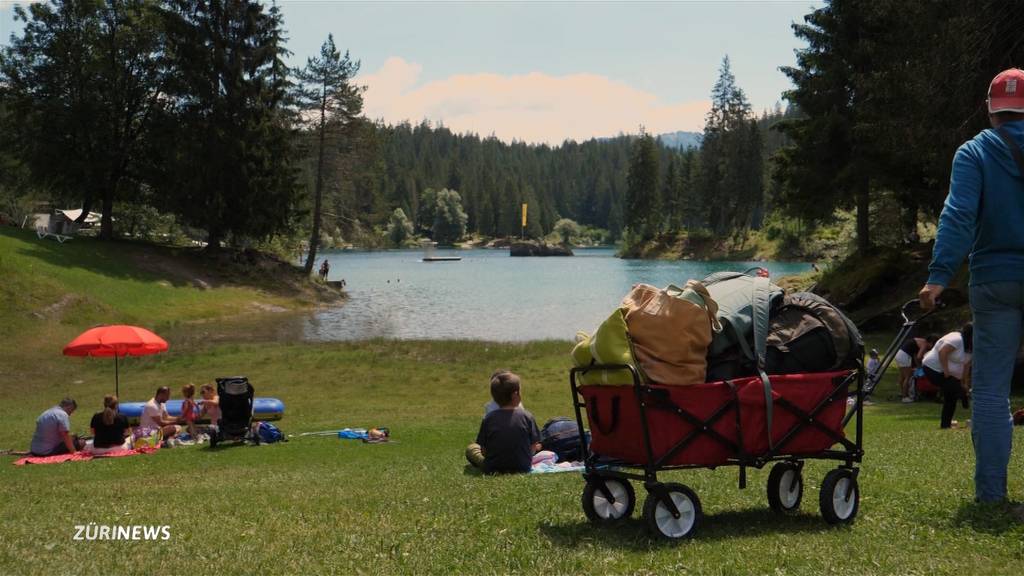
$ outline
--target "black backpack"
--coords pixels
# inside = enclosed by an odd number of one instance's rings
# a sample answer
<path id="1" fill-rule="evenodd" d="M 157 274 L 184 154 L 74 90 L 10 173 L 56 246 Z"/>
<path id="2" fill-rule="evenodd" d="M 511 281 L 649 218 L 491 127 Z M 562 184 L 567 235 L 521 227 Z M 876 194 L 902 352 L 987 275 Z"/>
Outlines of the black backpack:
<path id="1" fill-rule="evenodd" d="M 560 462 L 582 460 L 580 449 L 580 432 L 576 420 L 566 417 L 556 417 L 546 422 L 541 431 L 541 443 L 543 449 L 556 453 Z M 589 443 L 589 431 L 586 439 Z"/>
<path id="2" fill-rule="evenodd" d="M 802 292 L 784 295 L 780 306 L 772 311 L 766 345 L 766 371 L 770 374 L 785 374 L 823 372 L 855 368 L 863 355 L 863 341 L 855 325 L 841 312 L 826 300 L 812 293 Z"/>

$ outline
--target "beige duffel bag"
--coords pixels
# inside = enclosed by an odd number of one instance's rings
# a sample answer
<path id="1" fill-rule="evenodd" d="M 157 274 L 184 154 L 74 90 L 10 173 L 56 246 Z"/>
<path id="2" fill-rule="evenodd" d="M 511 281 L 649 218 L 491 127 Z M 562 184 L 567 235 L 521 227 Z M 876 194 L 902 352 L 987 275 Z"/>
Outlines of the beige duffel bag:
<path id="1" fill-rule="evenodd" d="M 713 332 L 721 329 L 717 319 L 717 305 L 700 281 L 691 280 L 682 288 L 672 285 L 662 290 L 646 284 L 638 284 L 623 300 L 627 328 L 641 372 L 652 382 L 675 385 L 690 385 L 705 382 L 706 358 Z"/>

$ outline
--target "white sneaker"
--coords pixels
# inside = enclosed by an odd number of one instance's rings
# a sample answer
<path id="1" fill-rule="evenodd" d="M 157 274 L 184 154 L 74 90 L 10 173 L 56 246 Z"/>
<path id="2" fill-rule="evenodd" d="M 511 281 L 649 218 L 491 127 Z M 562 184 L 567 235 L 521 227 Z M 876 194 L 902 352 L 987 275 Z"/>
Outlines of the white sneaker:
<path id="1" fill-rule="evenodd" d="M 903 403 L 912 403 L 914 402 L 913 398 L 909 397 L 903 397 L 901 401 Z"/>

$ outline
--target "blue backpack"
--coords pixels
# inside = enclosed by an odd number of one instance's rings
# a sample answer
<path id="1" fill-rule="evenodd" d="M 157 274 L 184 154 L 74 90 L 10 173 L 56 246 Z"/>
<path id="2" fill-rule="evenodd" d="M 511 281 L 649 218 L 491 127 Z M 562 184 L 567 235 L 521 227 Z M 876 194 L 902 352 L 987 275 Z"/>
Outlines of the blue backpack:
<path id="1" fill-rule="evenodd" d="M 546 422 L 541 431 L 541 440 L 542 448 L 556 453 L 560 462 L 581 460 L 580 443 L 580 432 L 576 420 L 565 417 L 557 417 Z M 589 431 L 586 438 L 589 444 Z"/>
<path id="2" fill-rule="evenodd" d="M 269 444 L 281 441 L 287 441 L 280 429 L 268 422 L 259 422 L 256 433 L 259 443 Z"/>

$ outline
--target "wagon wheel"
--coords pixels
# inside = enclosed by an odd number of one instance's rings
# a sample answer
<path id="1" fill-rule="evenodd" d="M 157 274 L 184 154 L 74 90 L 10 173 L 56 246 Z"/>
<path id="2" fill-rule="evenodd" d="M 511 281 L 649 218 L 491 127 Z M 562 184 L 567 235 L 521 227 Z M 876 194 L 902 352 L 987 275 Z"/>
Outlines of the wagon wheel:
<path id="1" fill-rule="evenodd" d="M 631 484 L 626 480 L 614 478 L 603 478 L 597 477 L 587 481 L 582 497 L 582 506 L 585 514 L 589 521 L 596 524 L 613 524 L 630 517 L 634 509 L 636 500 L 634 490 Z"/>
<path id="2" fill-rule="evenodd" d="M 790 462 L 780 462 L 773 467 L 768 478 L 767 491 L 769 505 L 773 511 L 783 514 L 790 514 L 797 511 L 801 503 L 804 484 L 800 465 Z"/>
<path id="3" fill-rule="evenodd" d="M 819 499 L 820 508 L 823 517 L 830 524 L 840 524 L 851 523 L 855 518 L 859 508 L 859 489 L 855 472 L 846 468 L 838 468 L 829 472 L 822 483 Z"/>
<path id="4" fill-rule="evenodd" d="M 692 537 L 703 518 L 703 514 L 700 502 L 694 491 L 682 484 L 668 483 L 650 491 L 645 502 L 643 516 L 652 534 L 665 539 L 676 540 Z"/>

